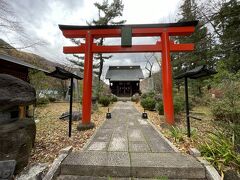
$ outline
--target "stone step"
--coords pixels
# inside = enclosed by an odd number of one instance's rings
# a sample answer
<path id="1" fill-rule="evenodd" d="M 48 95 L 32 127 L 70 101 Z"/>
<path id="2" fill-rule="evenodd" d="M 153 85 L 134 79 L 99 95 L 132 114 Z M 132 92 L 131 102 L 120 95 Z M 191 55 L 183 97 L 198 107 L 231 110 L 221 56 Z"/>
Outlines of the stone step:
<path id="1" fill-rule="evenodd" d="M 126 102 L 127 101 L 131 101 L 131 97 L 117 97 L 118 102 L 119 101 L 123 101 Z"/>
<path id="2" fill-rule="evenodd" d="M 205 178 L 203 179 L 168 179 L 163 177 L 161 178 L 162 177 L 154 178 L 134 178 L 128 177 L 124 178 L 114 177 L 101 177 L 85 176 L 81 176 L 65 175 L 59 175 L 61 176 L 57 177 L 57 180 L 206 180 Z"/>
<path id="3" fill-rule="evenodd" d="M 101 177 L 85 176 L 81 176 L 65 175 L 61 175 L 56 179 L 59 180 L 131 180 L 131 178 L 120 178 L 116 177 L 118 178 L 114 177 Z"/>
<path id="4" fill-rule="evenodd" d="M 203 179 L 206 177 L 204 167 L 193 157 L 188 155 L 184 155 L 180 153 L 173 152 L 169 153 L 139 153 L 117 152 L 88 151 L 81 152 L 73 152 L 65 159 L 61 165 L 61 175 L 87 176 L 94 177 L 125 177 L 148 178 L 153 178 L 166 177 L 169 179 Z"/>

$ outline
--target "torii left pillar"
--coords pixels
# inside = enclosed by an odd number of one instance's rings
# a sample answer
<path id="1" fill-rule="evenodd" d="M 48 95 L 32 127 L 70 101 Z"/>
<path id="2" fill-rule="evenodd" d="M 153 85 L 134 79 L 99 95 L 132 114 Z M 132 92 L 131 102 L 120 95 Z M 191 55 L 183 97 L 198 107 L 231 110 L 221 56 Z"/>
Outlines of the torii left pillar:
<path id="1" fill-rule="evenodd" d="M 83 92 L 84 96 L 82 98 L 82 112 L 84 112 L 82 115 L 82 123 L 79 123 L 77 129 L 81 131 L 82 130 L 90 129 L 94 127 L 94 123 L 92 122 L 91 121 L 91 112 L 92 94 L 92 83 L 93 65 L 93 54 L 92 50 L 93 38 L 90 31 L 88 31 L 85 38 L 85 42 L 86 46 L 85 51 L 84 70 L 83 87 Z"/>

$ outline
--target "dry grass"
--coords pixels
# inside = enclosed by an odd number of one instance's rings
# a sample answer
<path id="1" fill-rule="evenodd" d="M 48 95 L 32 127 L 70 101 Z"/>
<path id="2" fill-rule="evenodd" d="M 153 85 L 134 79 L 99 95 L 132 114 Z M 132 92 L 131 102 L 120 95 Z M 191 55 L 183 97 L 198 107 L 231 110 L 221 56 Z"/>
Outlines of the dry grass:
<path id="1" fill-rule="evenodd" d="M 211 114 L 208 108 L 206 107 L 195 107 L 190 113 L 192 116 L 197 117 L 202 119 L 202 121 L 199 121 L 194 119 L 190 119 L 191 123 L 191 130 L 194 130 L 194 133 L 192 133 L 192 137 L 188 138 L 186 134 L 186 124 L 185 115 L 184 113 L 178 116 L 175 125 L 177 127 L 183 131 L 183 140 L 179 142 L 175 142 L 174 138 L 171 134 L 170 128 L 166 125 L 164 116 L 160 115 L 155 111 L 147 111 L 149 120 L 164 134 L 166 138 L 167 138 L 182 152 L 184 152 L 189 153 L 189 149 L 192 147 L 197 147 L 201 144 L 207 139 L 209 131 L 210 132 L 216 131 L 215 127 L 217 127 L 211 119 Z M 135 104 L 134 102 L 136 108 L 139 112 L 143 112 L 143 109 L 139 103 Z"/>
<path id="2" fill-rule="evenodd" d="M 94 129 L 83 131 L 78 131 L 77 128 L 78 122 L 73 121 L 72 128 L 72 136 L 70 139 L 68 136 L 68 121 L 59 120 L 60 115 L 65 112 L 69 111 L 69 103 L 52 103 L 42 107 L 37 107 L 35 111 L 35 117 L 39 122 L 36 124 L 37 128 L 35 146 L 32 151 L 30 159 L 30 164 L 38 162 L 39 163 L 52 163 L 54 159 L 58 156 L 60 150 L 65 147 L 69 146 L 73 146 L 74 150 L 78 150 L 82 148 L 87 141 L 93 134 L 96 128 L 101 125 L 105 118 L 105 114 L 107 111 L 107 107 L 99 107 L 98 111 L 97 111 L 92 114 L 92 122 L 94 122 L 96 126 Z M 72 110 L 79 111 L 79 107 L 77 103 L 74 103 Z"/>
<path id="3" fill-rule="evenodd" d="M 35 147 L 33 148 L 30 160 L 30 164 L 37 162 L 46 162 L 51 163 L 57 157 L 60 150 L 65 147 L 69 146 L 73 146 L 74 150 L 80 150 L 92 135 L 97 127 L 101 125 L 105 118 L 105 114 L 107 111 L 107 107 L 99 107 L 99 110 L 92 114 L 92 122 L 94 122 L 96 126 L 94 129 L 83 131 L 78 131 L 77 128 L 78 122 L 73 121 L 72 130 L 72 136 L 70 139 L 68 136 L 68 121 L 59 120 L 59 116 L 64 112 L 68 111 L 69 107 L 69 103 L 51 103 L 46 106 L 42 107 L 37 107 L 35 113 L 35 118 L 39 121 L 37 124 L 37 131 L 36 136 Z M 186 136 L 186 127 L 185 118 L 184 114 L 181 115 L 175 125 L 184 131 L 185 134 L 182 142 L 175 142 L 168 127 L 166 127 L 164 116 L 159 115 L 156 111 L 147 111 L 149 120 L 174 144 L 178 147 L 180 151 L 188 153 L 190 147 L 196 147 L 203 142 L 206 138 L 209 132 L 215 130 L 215 126 L 211 118 L 209 110 L 205 107 L 196 107 L 191 113 L 191 115 L 202 118 L 204 120 L 199 121 L 192 119 L 191 122 L 191 128 L 195 129 L 196 133 L 194 133 L 191 139 Z M 134 103 L 135 107 L 139 112 L 143 112 L 143 108 L 141 107 L 140 103 Z M 79 111 L 79 106 L 75 103 L 72 110 Z"/>

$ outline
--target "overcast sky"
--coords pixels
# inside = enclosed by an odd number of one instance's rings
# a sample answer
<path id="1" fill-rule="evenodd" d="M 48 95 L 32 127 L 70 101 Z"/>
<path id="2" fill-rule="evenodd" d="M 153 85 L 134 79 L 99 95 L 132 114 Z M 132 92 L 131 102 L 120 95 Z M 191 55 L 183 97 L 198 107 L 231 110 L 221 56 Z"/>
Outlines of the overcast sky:
<path id="1" fill-rule="evenodd" d="M 16 16 L 23 26 L 28 37 L 45 41 L 46 44 L 33 49 L 25 49 L 25 51 L 32 52 L 44 57 L 49 60 L 62 63 L 66 63 L 66 55 L 63 54 L 62 47 L 70 44 L 69 40 L 65 39 L 58 28 L 58 24 L 75 25 L 86 25 L 86 21 L 90 21 L 94 18 L 97 18 L 97 10 L 93 3 L 97 1 L 101 3 L 101 0 L 10 0 L 6 1 L 11 5 Z M 123 0 L 124 8 L 122 19 L 127 20 L 127 24 L 139 24 L 173 22 L 175 21 L 178 8 L 182 1 L 180 0 Z M 113 58 L 106 61 L 104 72 L 109 65 L 140 65 L 144 68 L 146 60 L 143 54 L 114 54 Z M 5 33 L 6 34 L 0 34 L 1 38 L 11 43 L 16 43 L 14 39 L 15 38 L 13 33 L 9 34 Z M 155 42 L 156 40 L 152 38 L 148 39 L 135 39 L 134 42 L 139 43 Z M 157 70 L 157 63 L 155 63 L 155 70 Z M 21 44 L 15 44 L 15 46 L 21 46 Z"/>

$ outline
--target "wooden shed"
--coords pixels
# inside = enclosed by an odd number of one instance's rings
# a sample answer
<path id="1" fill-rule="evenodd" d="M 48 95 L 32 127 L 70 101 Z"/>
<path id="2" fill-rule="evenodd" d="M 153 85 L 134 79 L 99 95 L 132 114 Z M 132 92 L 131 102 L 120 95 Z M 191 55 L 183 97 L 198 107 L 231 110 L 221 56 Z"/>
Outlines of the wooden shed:
<path id="1" fill-rule="evenodd" d="M 48 71 L 39 68 L 35 66 L 25 62 L 22 60 L 18 58 L 4 54 L 0 54 L 0 73 L 2 74 L 6 74 L 11 75 L 18 78 L 23 80 L 27 82 L 29 82 L 28 73 L 29 73 L 29 69 L 35 69 L 41 71 L 46 72 Z"/>

